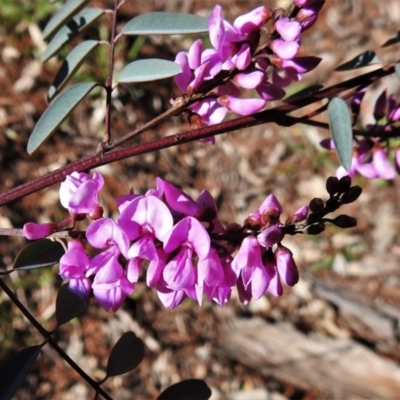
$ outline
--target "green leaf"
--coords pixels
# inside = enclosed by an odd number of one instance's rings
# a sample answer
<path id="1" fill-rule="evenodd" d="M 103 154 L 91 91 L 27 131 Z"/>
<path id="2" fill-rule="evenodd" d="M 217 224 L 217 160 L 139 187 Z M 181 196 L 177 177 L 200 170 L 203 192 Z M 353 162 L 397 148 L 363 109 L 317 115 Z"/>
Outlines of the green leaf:
<path id="1" fill-rule="evenodd" d="M 59 96 L 50 104 L 37 123 L 28 141 L 27 150 L 30 155 L 46 140 L 50 137 L 64 120 L 74 109 L 79 103 L 98 83 L 92 82 L 85 82 L 73 86 Z"/>
<path id="2" fill-rule="evenodd" d="M 0 366 L 0 398 L 5 400 L 14 398 L 13 396 L 22 383 L 36 359 L 42 347 L 37 345 L 35 346 L 31 346 L 24 349 L 13 355 Z"/>
<path id="3" fill-rule="evenodd" d="M 124 27 L 121 32 L 121 34 L 128 35 L 138 35 L 161 34 L 181 34 L 200 33 L 208 31 L 207 18 L 197 16 L 189 14 L 179 13 L 157 12 L 142 14 L 130 20 Z"/>
<path id="4" fill-rule="evenodd" d="M 59 242 L 53 241 L 49 239 L 42 239 L 31 243 L 21 250 L 14 262 L 13 269 L 31 269 L 45 267 L 53 265 L 58 263 L 60 259 L 65 252 L 63 246 Z"/>
<path id="5" fill-rule="evenodd" d="M 77 316 L 81 314 L 87 309 L 88 303 L 82 298 L 77 294 L 76 294 L 69 289 L 69 284 L 65 284 L 61 286 L 61 287 L 57 295 L 56 304 L 56 317 L 58 325 L 61 325 L 69 321 Z"/>
<path id="6" fill-rule="evenodd" d="M 337 71 L 342 71 L 355 69 L 379 63 L 380 61 L 375 52 L 371 51 L 367 51 L 360 54 L 351 60 L 345 63 L 340 65 L 333 70 Z"/>
<path id="7" fill-rule="evenodd" d="M 43 37 L 46 41 L 49 37 L 57 31 L 62 24 L 82 9 L 90 0 L 68 0 L 57 12 L 49 21 L 43 31 Z"/>
<path id="8" fill-rule="evenodd" d="M 352 161 L 352 154 L 353 140 L 351 118 L 349 110 L 345 101 L 340 98 L 333 98 L 328 105 L 328 118 L 333 140 L 337 154 L 342 165 L 347 171 L 350 169 Z"/>
<path id="9" fill-rule="evenodd" d="M 54 80 L 52 85 L 49 90 L 48 95 L 48 99 L 51 100 L 65 85 L 70 79 L 80 66 L 83 62 L 84 58 L 100 43 L 94 40 L 88 40 L 81 43 L 70 52 L 64 61 Z"/>
<path id="10" fill-rule="evenodd" d="M 212 393 L 211 390 L 203 380 L 197 379 L 188 379 L 172 385 L 165 390 L 161 393 L 157 400 L 177 400 L 175 399 L 184 400 L 206 400 L 210 398 Z"/>
<path id="11" fill-rule="evenodd" d="M 49 43 L 47 48 L 42 56 L 42 61 L 45 62 L 58 52 L 62 47 L 73 39 L 78 33 L 82 31 L 90 24 L 101 16 L 104 12 L 104 10 L 99 8 L 93 7 L 95 8 L 89 8 L 82 11 L 77 14 L 60 29 Z"/>
<path id="12" fill-rule="evenodd" d="M 146 59 L 144 60 L 137 60 L 125 66 L 121 72 L 119 77 L 118 82 L 123 83 L 144 82 L 167 78 L 174 76 L 182 72 L 181 67 L 177 64 L 171 61 L 159 59 Z"/>
<path id="13" fill-rule="evenodd" d="M 123 374 L 135 368 L 140 364 L 144 357 L 144 345 L 141 339 L 137 338 L 133 332 L 125 332 L 120 338 L 111 351 L 106 369 L 108 377 Z"/>
<path id="14" fill-rule="evenodd" d="M 400 42 L 400 31 L 399 31 L 395 34 L 382 45 L 380 46 L 383 47 L 387 47 L 397 43 Z"/>

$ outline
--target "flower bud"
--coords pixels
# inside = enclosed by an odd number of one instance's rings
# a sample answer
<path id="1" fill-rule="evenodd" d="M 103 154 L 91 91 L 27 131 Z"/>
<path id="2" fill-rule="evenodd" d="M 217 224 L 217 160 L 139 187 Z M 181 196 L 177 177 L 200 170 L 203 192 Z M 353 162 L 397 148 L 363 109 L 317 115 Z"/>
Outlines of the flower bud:
<path id="1" fill-rule="evenodd" d="M 325 230 L 325 226 L 323 223 L 319 223 L 317 224 L 312 225 L 308 226 L 305 230 L 305 233 L 311 235 L 317 235 L 324 231 Z"/>
<path id="2" fill-rule="evenodd" d="M 326 182 L 326 189 L 329 194 L 330 195 L 332 196 L 338 192 L 339 188 L 339 179 L 336 177 L 329 177 Z"/>
<path id="3" fill-rule="evenodd" d="M 88 214 L 88 218 L 92 220 L 96 220 L 101 218 L 103 215 L 103 208 L 100 206 Z"/>
<path id="4" fill-rule="evenodd" d="M 299 278 L 299 273 L 291 252 L 287 247 L 281 246 L 277 248 L 274 254 L 275 256 L 276 264 L 279 275 L 287 286 L 294 286 L 298 282 Z"/>
<path id="5" fill-rule="evenodd" d="M 53 223 L 49 223 L 39 224 L 29 222 L 24 225 L 23 229 L 23 233 L 25 237 L 29 240 L 35 240 L 40 239 L 46 237 L 50 235 L 54 232 L 54 225 Z"/>
<path id="6" fill-rule="evenodd" d="M 344 215 L 340 215 L 333 220 L 333 223 L 337 226 L 341 228 L 348 228 L 355 227 L 357 224 L 357 219 L 353 217 L 346 215 L 342 214 Z"/>
<path id="7" fill-rule="evenodd" d="M 339 188 L 338 193 L 343 193 L 347 191 L 350 188 L 351 184 L 351 180 L 350 176 L 346 175 L 341 178 L 340 177 L 339 184 Z"/>
<path id="8" fill-rule="evenodd" d="M 341 197 L 341 204 L 348 204 L 353 202 L 358 199 L 362 192 L 362 188 L 360 186 L 356 185 L 349 188 Z"/>
<path id="9" fill-rule="evenodd" d="M 259 212 L 253 212 L 249 214 L 249 215 L 245 220 L 243 225 L 257 231 L 261 229 L 262 224 L 261 223 L 261 216 Z"/>
<path id="10" fill-rule="evenodd" d="M 324 203 L 322 199 L 320 198 L 314 198 L 310 201 L 309 206 L 310 210 L 314 213 L 318 213 L 322 211 L 324 208 Z"/>
<path id="11" fill-rule="evenodd" d="M 381 93 L 381 94 L 376 101 L 373 115 L 375 120 L 378 122 L 380 120 L 386 115 L 387 102 L 386 89 Z"/>
<path id="12" fill-rule="evenodd" d="M 286 223 L 294 223 L 302 221 L 306 219 L 308 215 L 309 209 L 307 206 L 302 206 L 291 216 L 288 219 L 287 217 Z"/>
<path id="13" fill-rule="evenodd" d="M 261 221 L 262 225 L 267 226 L 275 225 L 279 220 L 279 218 L 282 212 L 282 206 L 278 200 L 275 196 L 271 194 L 264 201 L 260 206 L 259 211 L 261 214 Z"/>

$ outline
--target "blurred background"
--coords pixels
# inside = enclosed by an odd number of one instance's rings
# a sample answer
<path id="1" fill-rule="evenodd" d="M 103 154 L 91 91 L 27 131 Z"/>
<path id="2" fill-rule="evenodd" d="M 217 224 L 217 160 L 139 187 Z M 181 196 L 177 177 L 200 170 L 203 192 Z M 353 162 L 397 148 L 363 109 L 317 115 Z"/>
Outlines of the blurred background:
<path id="1" fill-rule="evenodd" d="M 359 176 L 352 182 L 364 188 L 361 199 L 339 211 L 358 218 L 358 227 L 346 231 L 331 227 L 319 236 L 285 238 L 283 244 L 293 250 L 302 280 L 293 288 L 286 288 L 281 299 L 266 296 L 244 307 L 234 293 L 231 302 L 223 309 L 207 302 L 201 307 L 188 301 L 174 310 L 164 310 L 154 290 L 147 289 L 142 278 L 133 294 L 116 314 L 106 312 L 93 300 L 86 314 L 63 326 L 55 335 L 62 347 L 93 378 L 102 380 L 110 350 L 122 333 L 131 330 L 145 342 L 146 358 L 135 371 L 108 380 L 103 386 L 114 399 L 151 400 L 171 384 L 190 378 L 204 379 L 213 390 L 213 400 L 356 399 L 400 399 L 399 335 L 400 303 L 399 177 L 392 182 L 380 180 L 369 181 Z M 269 124 L 218 136 L 214 146 L 196 142 L 129 159 L 99 168 L 106 181 L 101 197 L 106 216 L 117 216 L 115 199 L 132 189 L 139 194 L 154 186 L 157 175 L 170 181 L 194 197 L 204 189 L 208 189 L 217 200 L 222 222 L 241 222 L 273 192 L 285 208 L 282 220 L 314 197 L 326 198 L 325 181 L 339 167 L 335 154 L 321 149 L 318 143 L 330 133 L 307 125 L 284 128 Z M 106 15 L 88 29 L 57 57 L 42 65 L 40 56 L 46 46 L 40 33 L 59 4 L 46 0 L 24 1 L 1 0 L 0 12 L 0 190 L 4 191 L 52 171 L 93 151 L 102 138 L 105 98 L 101 91 L 93 91 L 44 146 L 31 156 L 26 153 L 27 140 L 36 122 L 47 107 L 47 92 L 64 56 L 83 38 L 108 39 L 111 17 Z M 397 0 L 329 0 L 324 7 L 315 26 L 304 34 L 300 55 L 312 55 L 324 58 L 317 68 L 287 90 L 290 95 L 312 84 L 331 85 L 378 67 L 374 66 L 348 72 L 332 72 L 336 66 L 367 50 L 375 50 L 383 64 L 400 58 L 399 44 L 385 49 L 378 48 L 400 28 L 400 8 Z M 171 79 L 117 88 L 112 115 L 112 136 L 119 137 L 170 108 L 169 99 L 180 95 Z M 93 399 L 94 392 L 49 346 L 45 346 L 33 368 L 16 395 L 15 399 Z M 55 298 L 61 282 L 55 267 L 15 273 L 6 277 L 6 281 L 37 319 L 48 329 L 54 328 Z M 61 221 L 67 216 L 58 199 L 58 184 L 0 208 L 0 227 L 21 228 L 25 222 Z M 173 60 L 178 51 L 189 48 L 195 36 L 152 37 L 129 37 L 117 43 L 115 73 L 133 59 L 155 57 Z M 42 338 L 4 294 L 0 292 L 0 362 L 26 346 L 40 343 Z M 215 3 L 209 0 L 129 1 L 121 8 L 118 30 L 136 14 L 153 11 L 189 12 L 208 17 Z M 89 55 L 74 81 L 106 80 L 108 56 L 106 49 L 100 48 Z M 399 94 L 399 82 L 393 75 L 370 87 L 362 107 L 363 124 L 371 123 L 374 101 L 386 86 L 391 93 Z M 28 243 L 24 238 L 0 237 L 0 269 L 10 269 L 18 252 Z M 190 129 L 183 117 L 176 117 L 136 139 L 141 142 Z M 261 4 L 254 1 L 221 0 L 225 18 L 230 21 Z M 287 8 L 291 1 L 263 1 L 266 6 Z M 94 0 L 91 5 L 111 8 L 114 2 Z M 317 120 L 326 121 L 326 115 L 320 115 Z M 300 114 L 318 107 L 314 105 Z"/>

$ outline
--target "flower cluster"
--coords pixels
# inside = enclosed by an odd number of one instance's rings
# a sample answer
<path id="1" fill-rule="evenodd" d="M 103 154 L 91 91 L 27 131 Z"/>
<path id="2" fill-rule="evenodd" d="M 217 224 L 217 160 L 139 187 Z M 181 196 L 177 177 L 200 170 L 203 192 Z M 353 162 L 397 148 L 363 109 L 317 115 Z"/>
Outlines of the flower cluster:
<path id="1" fill-rule="evenodd" d="M 258 209 L 250 213 L 242 225 L 232 223 L 225 227 L 218 218 L 215 201 L 208 191 L 203 191 L 195 200 L 167 181 L 157 178 L 155 188 L 142 195 L 132 193 L 117 199 L 119 214 L 117 221 L 101 216 L 98 194 L 103 184 L 103 178 L 96 171 L 92 177 L 85 173 L 74 173 L 61 184 L 60 193 L 61 204 L 69 210 L 71 216 L 60 223 L 42 224 L 26 223 L 23 230 L 27 238 L 36 239 L 47 236 L 55 231 L 65 229 L 67 222 L 74 224 L 87 216 L 94 221 L 88 227 L 85 234 L 74 235 L 60 261 L 60 277 L 69 280 L 69 288 L 86 299 L 93 290 L 94 296 L 104 309 L 116 311 L 128 295 L 132 294 L 139 279 L 144 275 L 148 286 L 156 288 L 158 296 L 165 307 L 174 308 L 187 297 L 202 304 L 204 294 L 211 300 L 222 306 L 228 302 L 233 289 L 237 289 L 240 301 L 247 305 L 252 299 L 258 299 L 267 292 L 275 296 L 282 296 L 283 285 L 292 286 L 298 282 L 299 274 L 291 252 L 281 242 L 286 234 L 305 233 L 315 235 L 323 231 L 327 222 L 342 228 L 354 227 L 357 220 L 347 215 L 339 215 L 333 220 L 325 217 L 342 206 L 355 201 L 361 193 L 361 187 L 351 185 L 351 179 L 347 176 L 340 179 L 333 177 L 328 178 L 326 188 L 330 198 L 325 202 L 319 198 L 312 199 L 308 206 L 301 207 L 282 224 L 280 220 L 283 209 L 277 198 L 271 194 L 263 202 Z M 85 241 L 97 251 L 91 259 L 86 252 Z"/>
<path id="2" fill-rule="evenodd" d="M 297 57 L 300 46 L 301 33 L 313 24 L 325 0 L 295 0 L 294 6 L 288 16 L 277 11 L 261 6 L 246 14 L 240 16 L 231 24 L 223 19 L 221 6 L 216 5 L 208 19 L 209 36 L 213 49 L 203 49 L 203 44 L 200 39 L 194 42 L 188 52 L 178 52 L 175 61 L 182 67 L 182 73 L 176 76 L 174 80 L 181 92 L 191 96 L 195 93 L 205 93 L 202 99 L 189 106 L 192 113 L 200 116 L 202 122 L 209 125 L 221 122 L 229 109 L 240 115 L 249 115 L 259 111 L 264 107 L 267 101 L 281 99 L 285 94 L 284 88 L 294 80 L 300 80 L 303 74 L 315 68 L 321 59 L 314 56 Z M 254 89 L 260 97 L 247 99 L 240 98 L 240 88 Z M 265 24 L 272 20 L 272 27 L 268 30 Z"/>
<path id="3" fill-rule="evenodd" d="M 400 175 L 400 146 L 397 145 L 395 149 L 392 148 L 390 140 L 394 132 L 397 128 L 393 125 L 400 120 L 400 103 L 397 103 L 394 95 L 387 96 L 385 89 L 378 98 L 375 104 L 373 115 L 375 123 L 367 125 L 362 139 L 357 140 L 353 150 L 353 154 L 351 168 L 347 172 L 341 165 L 335 174 L 339 177 L 347 175 L 353 178 L 357 172 L 368 179 L 382 178 L 380 179 L 393 180 L 396 175 L 396 170 Z M 362 89 L 353 99 L 351 105 L 351 109 L 356 120 L 359 114 L 361 103 L 366 91 Z M 321 146 L 330 150 L 334 149 L 334 145 L 331 139 L 326 139 L 321 142 Z M 389 161 L 391 152 L 393 151 L 394 165 Z M 357 136 L 356 131 L 353 135 Z"/>
<path id="4" fill-rule="evenodd" d="M 187 297 L 202 303 L 204 294 L 222 306 L 230 299 L 232 290 L 236 285 L 241 301 L 246 304 L 253 298 L 258 299 L 267 291 L 276 296 L 282 295 L 282 282 L 291 287 L 299 280 L 297 268 L 291 253 L 281 242 L 285 234 L 280 218 L 282 207 L 274 195 L 269 195 L 257 210 L 250 214 L 243 226 L 234 223 L 224 227 L 218 218 L 216 204 L 210 193 L 204 190 L 195 200 L 167 181 L 157 178 L 156 189 L 149 190 L 145 195 L 129 194 L 118 199 L 119 216 L 117 221 L 107 218 L 99 218 L 90 224 L 86 231 L 86 240 L 94 248 L 101 251 L 90 259 L 86 252 L 83 238 L 70 240 L 68 249 L 60 261 L 60 277 L 69 280 L 70 289 L 85 297 L 92 291 L 99 303 L 107 310 L 117 310 L 128 295 L 132 294 L 143 269 L 147 266 L 145 277 L 147 285 L 156 288 L 159 298 L 165 307 L 174 308 Z M 74 173 L 61 184 L 60 193 L 61 204 L 74 215 L 79 215 L 81 220 L 84 214 L 93 216 L 99 210 L 98 193 L 104 181 L 96 171 L 92 179 L 87 173 Z M 42 227 L 50 224 L 40 225 L 29 223 L 23 229 L 29 239 L 36 239 L 52 233 Z M 308 210 L 306 205 L 290 217 L 290 221 L 298 222 L 307 218 Z M 65 226 L 64 220 L 62 225 L 52 224 L 54 230 Z"/>

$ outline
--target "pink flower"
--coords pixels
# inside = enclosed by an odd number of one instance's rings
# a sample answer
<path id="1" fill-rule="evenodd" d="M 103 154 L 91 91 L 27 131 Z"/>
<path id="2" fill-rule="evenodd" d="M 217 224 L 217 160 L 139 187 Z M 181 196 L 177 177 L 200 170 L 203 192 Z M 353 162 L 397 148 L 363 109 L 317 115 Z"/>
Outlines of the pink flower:
<path id="1" fill-rule="evenodd" d="M 55 230 L 55 225 L 57 224 L 50 223 L 38 224 L 30 222 L 23 225 L 23 233 L 25 237 L 29 240 L 35 240 L 43 238 L 52 234 Z"/>
<path id="2" fill-rule="evenodd" d="M 283 246 L 280 246 L 275 252 L 276 265 L 279 275 L 287 286 L 294 286 L 298 282 L 299 278 L 299 273 L 291 252 L 290 250 Z"/>
<path id="3" fill-rule="evenodd" d="M 170 289 L 174 290 L 189 289 L 194 285 L 196 278 L 192 258 L 195 252 L 200 259 L 205 259 L 210 251 L 210 237 L 201 223 L 193 217 L 185 217 L 175 225 L 164 239 L 164 252 L 169 253 L 179 249 L 179 253 L 168 262 L 163 271 L 163 278 Z"/>
<path id="4" fill-rule="evenodd" d="M 238 286 L 239 294 L 242 290 L 243 297 L 246 302 L 249 301 L 248 295 L 251 294 L 252 298 L 259 299 L 264 294 L 268 287 L 270 281 L 270 277 L 262 261 L 262 248 L 255 237 L 249 236 L 243 240 L 241 245 L 237 254 L 232 262 L 232 268 L 236 274 L 241 276 L 238 281 Z"/>
<path id="5" fill-rule="evenodd" d="M 68 209 L 70 213 L 90 213 L 99 208 L 98 198 L 98 194 L 104 183 L 103 177 L 98 172 L 94 172 L 92 179 L 89 174 L 81 172 L 73 172 L 71 175 L 67 176 L 65 181 L 61 183 L 59 194 L 60 196 L 60 201 L 63 206 Z"/>
<path id="6" fill-rule="evenodd" d="M 86 232 L 86 236 L 90 244 L 94 247 L 100 249 L 105 249 L 109 247 L 116 247 L 120 253 L 122 253 L 126 258 L 129 246 L 129 240 L 124 230 L 111 219 L 109 218 L 103 218 L 92 223 L 88 228 Z"/>
<path id="7" fill-rule="evenodd" d="M 111 309 L 115 312 L 118 310 L 127 296 L 133 293 L 135 287 L 134 284 L 129 281 L 125 275 L 123 269 L 118 260 L 118 251 L 114 246 L 99 255 L 93 258 L 91 262 L 91 270 L 97 270 L 92 286 L 93 292 L 95 297 L 102 307 L 107 311 Z"/>
<path id="8" fill-rule="evenodd" d="M 90 261 L 85 251 L 83 243 L 79 240 L 71 240 L 68 244 L 68 251 L 60 258 L 60 269 L 59 273 L 63 280 L 70 279 L 69 286 L 70 290 L 83 298 L 88 298 L 91 288 L 92 283 L 86 276 L 87 270 L 88 272 Z"/>

